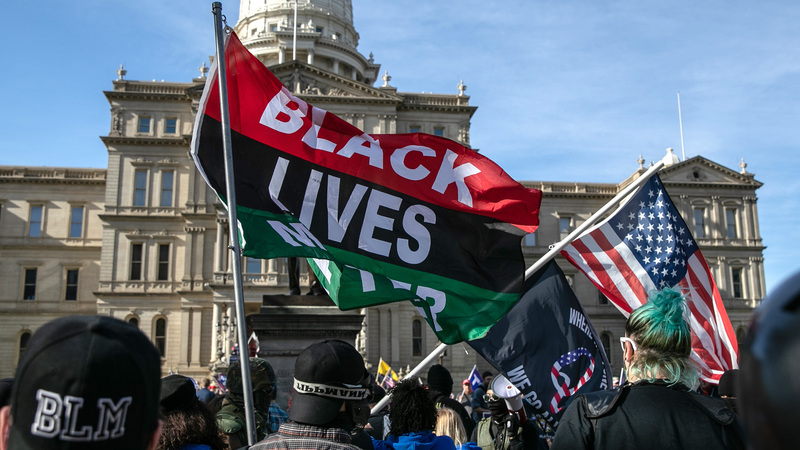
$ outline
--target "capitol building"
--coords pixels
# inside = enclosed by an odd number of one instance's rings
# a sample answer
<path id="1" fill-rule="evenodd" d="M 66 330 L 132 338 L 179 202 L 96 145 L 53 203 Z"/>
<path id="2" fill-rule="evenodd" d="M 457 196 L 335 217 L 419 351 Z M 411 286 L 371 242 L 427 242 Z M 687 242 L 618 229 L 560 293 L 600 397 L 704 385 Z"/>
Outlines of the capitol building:
<path id="1" fill-rule="evenodd" d="M 107 168 L 0 166 L 0 369 L 0 377 L 11 377 L 32 333 L 44 323 L 63 315 L 104 314 L 136 324 L 153 342 L 162 355 L 162 373 L 180 373 L 201 379 L 225 368 L 235 333 L 234 295 L 226 210 L 196 169 L 189 152 L 195 117 L 208 73 L 204 66 L 193 80 L 161 82 L 128 80 L 123 67 L 104 93 L 109 105 L 108 133 L 101 138 L 108 151 Z M 404 92 L 391 85 L 391 77 L 372 56 L 360 53 L 350 0 L 302 0 L 295 2 L 241 0 L 239 21 L 234 28 L 243 44 L 277 76 L 293 94 L 346 120 L 368 134 L 421 132 L 445 137 L 470 147 L 470 121 L 478 106 L 472 105 L 462 82 L 449 94 Z M 753 308 L 759 305 L 766 291 L 756 192 L 762 185 L 745 167 L 729 168 L 699 156 L 682 161 L 667 149 L 660 177 L 704 254 L 738 337 L 744 334 Z M 549 245 L 562 239 L 648 168 L 638 155 L 630 155 L 630 177 L 618 184 L 580 181 L 520 181 L 543 192 L 539 229 L 521 241 L 528 265 L 546 253 Z M 373 368 L 381 358 L 399 372 L 411 369 L 440 343 L 412 303 L 401 301 L 352 312 L 362 316 L 352 341 Z M 624 317 L 579 270 L 559 256 L 557 260 L 590 318 L 607 351 L 615 375 L 623 361 L 617 341 L 624 333 Z M 287 259 L 241 259 L 246 315 L 258 315 L 269 299 L 289 295 Z M 457 385 L 477 363 L 479 369 L 491 369 L 468 345 L 456 344 L 439 359 L 452 373 Z M 300 280 L 303 295 L 309 290 L 305 261 L 301 261 Z M 280 350 L 262 346 L 260 354 L 268 360 Z M 338 337 L 336 330 L 321 328 L 317 336 Z"/>

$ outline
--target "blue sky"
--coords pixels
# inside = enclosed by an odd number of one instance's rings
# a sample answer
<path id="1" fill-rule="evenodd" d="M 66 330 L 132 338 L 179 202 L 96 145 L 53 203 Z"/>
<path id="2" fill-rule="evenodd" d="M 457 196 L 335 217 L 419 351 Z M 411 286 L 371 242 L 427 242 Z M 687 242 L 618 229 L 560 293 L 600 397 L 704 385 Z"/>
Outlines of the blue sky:
<path id="1" fill-rule="evenodd" d="M 561 0 L 488 2 L 476 0 L 448 2 L 353 0 L 354 17 L 362 54 L 374 53 L 375 60 L 393 77 L 390 84 L 403 92 L 457 93 L 456 85 L 463 79 L 472 105 L 479 106 L 471 125 L 471 144 L 519 180 L 619 182 L 635 171 L 640 153 L 648 161 L 660 159 L 669 146 L 681 153 L 676 92 L 681 92 L 686 157 L 700 155 L 735 170 L 742 157 L 763 186 L 757 193 L 768 290 L 798 269 L 800 180 L 800 77 L 800 1 L 677 1 L 669 2 Z M 184 0 L 77 0 L 48 2 L 11 2 L 5 6 L 7 47 L 0 79 L 4 88 L 0 97 L 0 164 L 81 167 L 106 167 L 107 153 L 98 136 L 107 135 L 110 124 L 109 106 L 101 91 L 110 89 L 120 63 L 128 70 L 127 79 L 189 81 L 214 50 L 212 1 Z M 238 17 L 238 2 L 223 2 L 223 10 L 232 26 Z"/>

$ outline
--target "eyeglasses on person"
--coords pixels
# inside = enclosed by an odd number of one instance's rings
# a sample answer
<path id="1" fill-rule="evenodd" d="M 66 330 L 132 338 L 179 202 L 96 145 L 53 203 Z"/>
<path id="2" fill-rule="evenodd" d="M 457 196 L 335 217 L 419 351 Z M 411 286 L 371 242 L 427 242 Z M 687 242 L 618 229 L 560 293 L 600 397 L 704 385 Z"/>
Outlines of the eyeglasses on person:
<path id="1" fill-rule="evenodd" d="M 631 338 L 624 336 L 619 337 L 620 341 L 621 348 L 624 353 L 625 349 L 625 342 L 629 342 L 631 345 L 634 351 L 637 351 L 637 347 L 634 341 Z"/>

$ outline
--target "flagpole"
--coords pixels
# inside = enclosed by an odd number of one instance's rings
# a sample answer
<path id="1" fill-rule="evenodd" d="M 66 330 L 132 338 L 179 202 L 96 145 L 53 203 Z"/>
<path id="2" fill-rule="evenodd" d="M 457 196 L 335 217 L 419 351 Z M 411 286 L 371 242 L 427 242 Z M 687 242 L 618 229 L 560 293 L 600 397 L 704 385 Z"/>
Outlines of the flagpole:
<path id="1" fill-rule="evenodd" d="M 434 350 L 413 369 L 404 377 L 404 379 L 412 377 L 419 373 L 424 368 L 433 360 L 446 350 L 449 344 L 441 343 Z M 374 414 L 382 410 L 385 405 L 390 401 L 390 394 L 388 394 L 378 402 L 371 410 L 371 414 Z M 391 374 L 387 374 L 389 377 Z"/>
<path id="2" fill-rule="evenodd" d="M 664 161 L 658 161 L 643 174 L 626 187 L 607 203 L 561 241 L 551 246 L 549 251 L 527 269 L 525 273 L 526 280 L 557 255 L 562 250 L 589 228 L 594 225 L 605 216 L 606 213 L 618 206 L 621 201 L 637 188 L 649 179 L 649 177 L 663 167 Z"/>
<path id="3" fill-rule="evenodd" d="M 682 122 L 681 108 L 680 95 L 679 90 L 677 93 L 677 97 L 679 117 L 680 134 L 681 138 L 682 157 L 682 161 L 685 161 L 686 159 L 685 155 L 684 138 Z"/>
<path id="4" fill-rule="evenodd" d="M 212 2 L 212 8 L 215 24 L 217 73 L 219 84 L 221 121 L 223 137 L 223 149 L 225 157 L 226 185 L 226 192 L 228 216 L 229 241 L 232 254 L 235 311 L 238 324 L 237 330 L 244 402 L 244 409 L 247 432 L 248 445 L 253 446 L 256 441 L 256 433 L 253 396 L 249 360 L 249 352 L 244 311 L 244 301 L 242 289 L 241 252 L 238 236 L 238 222 L 236 210 L 236 198 L 233 167 L 232 149 L 226 77 L 225 55 L 224 46 L 225 36 L 229 30 L 226 22 L 224 31 L 222 26 L 224 19 L 221 2 Z"/>
<path id="5" fill-rule="evenodd" d="M 298 2 L 299 1 L 295 0 L 294 5 L 294 12 L 293 35 L 293 50 L 292 57 L 293 61 L 297 60 L 296 55 L 297 29 L 297 18 Z"/>

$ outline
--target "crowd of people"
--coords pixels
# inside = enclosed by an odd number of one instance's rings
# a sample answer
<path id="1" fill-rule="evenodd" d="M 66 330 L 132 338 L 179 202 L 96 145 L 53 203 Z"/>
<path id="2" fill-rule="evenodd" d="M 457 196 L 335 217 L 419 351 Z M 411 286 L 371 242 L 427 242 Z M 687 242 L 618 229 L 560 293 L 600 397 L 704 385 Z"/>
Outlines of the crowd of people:
<path id="1" fill-rule="evenodd" d="M 621 343 L 627 380 L 617 388 L 577 395 L 567 407 L 553 436 L 541 429 L 534 418 L 514 410 L 492 391 L 492 372 L 483 372 L 483 383 L 475 389 L 464 379 L 459 393 L 453 393 L 453 379 L 448 369 L 438 364 L 429 367 L 426 378 L 408 377 L 387 392 L 377 385 L 356 348 L 342 340 L 324 340 L 310 345 L 296 358 L 290 406 L 287 413 L 275 404 L 277 379 L 271 365 L 265 359 L 249 357 L 255 430 L 248 426 L 239 363 L 231 364 L 224 392 L 218 392 L 211 380 L 202 380 L 200 386 L 191 378 L 175 374 L 161 378 L 161 357 L 149 339 L 133 325 L 104 316 L 71 316 L 50 321 L 34 333 L 12 379 L 0 379 L 0 449 L 267 450 L 508 450 L 605 448 L 609 449 L 716 448 L 794 448 L 795 406 L 800 398 L 800 382 L 795 370 L 800 340 L 800 272 L 779 286 L 754 312 L 749 336 L 741 345 L 741 370 L 724 374 L 714 396 L 698 393 L 698 371 L 690 358 L 692 336 L 685 318 L 685 300 L 679 292 L 667 289 L 651 293 L 647 303 L 630 314 Z M 372 413 L 371 408 L 385 395 L 391 395 L 387 409 Z"/>

